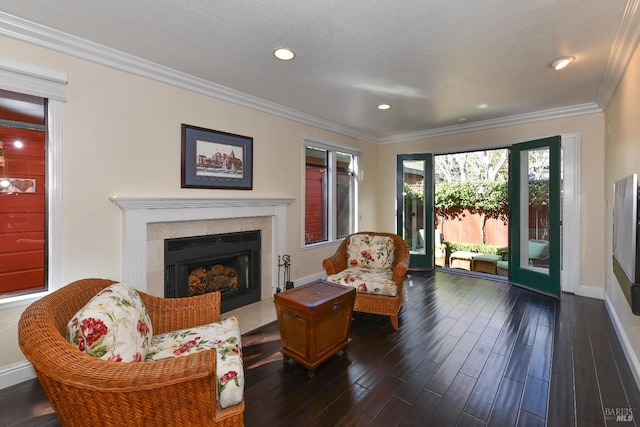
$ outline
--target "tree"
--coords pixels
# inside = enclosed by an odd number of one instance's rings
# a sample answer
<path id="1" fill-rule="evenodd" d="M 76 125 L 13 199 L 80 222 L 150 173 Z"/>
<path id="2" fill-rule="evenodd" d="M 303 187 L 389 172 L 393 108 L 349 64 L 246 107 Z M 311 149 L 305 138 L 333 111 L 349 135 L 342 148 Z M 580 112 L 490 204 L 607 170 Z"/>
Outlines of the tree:
<path id="1" fill-rule="evenodd" d="M 506 181 L 496 181 L 468 182 L 453 182 L 436 184 L 435 199 L 435 213 L 441 221 L 448 219 L 458 219 L 465 215 L 466 210 L 472 214 L 479 214 L 482 218 L 481 232 L 482 244 L 486 243 L 485 230 L 486 221 L 490 218 L 500 219 L 506 224 L 508 220 L 508 190 Z"/>
<path id="2" fill-rule="evenodd" d="M 495 181 L 499 179 L 506 180 L 506 168 L 505 166 L 508 159 L 508 154 L 507 150 L 493 150 L 489 151 L 484 151 L 480 152 L 480 159 L 483 163 L 487 175 L 483 178 L 487 181 Z"/>
<path id="3" fill-rule="evenodd" d="M 487 219 L 497 219 L 507 223 L 509 218 L 508 185 L 507 181 L 485 181 L 481 182 L 442 182 L 436 184 L 434 204 L 436 214 L 440 221 L 458 219 L 465 215 L 465 211 L 482 216 L 482 243 L 486 243 L 485 236 L 485 227 Z M 549 183 L 547 179 L 529 181 L 529 205 L 538 208 L 548 205 Z"/>
<path id="4" fill-rule="evenodd" d="M 507 194 L 507 170 L 508 149 L 496 149 L 443 155 L 436 156 L 436 213 L 441 221 L 462 216 L 466 210 L 473 214 L 478 214 L 482 217 L 481 228 L 482 243 L 486 242 L 485 229 L 487 218 L 500 218 L 506 223 L 508 217 Z"/>
<path id="5" fill-rule="evenodd" d="M 508 172 L 507 166 L 508 154 L 508 149 L 497 149 L 472 152 L 441 155 L 435 156 L 435 164 L 436 182 L 446 182 L 485 181 L 506 180 Z"/>
<path id="6" fill-rule="evenodd" d="M 497 219 L 507 223 L 509 214 L 508 195 L 508 149 L 496 149 L 472 152 L 441 155 L 436 156 L 434 164 L 435 172 L 435 214 L 441 224 L 445 220 L 458 219 L 465 215 L 465 211 L 482 217 L 481 228 L 482 243 L 486 243 L 485 228 L 487 219 Z M 548 181 L 546 173 L 548 169 L 548 150 L 533 151 L 529 159 L 530 178 L 529 185 L 530 206 L 541 207 L 548 203 Z M 421 207 L 424 200 L 422 186 L 404 185 L 405 200 L 416 199 Z"/>

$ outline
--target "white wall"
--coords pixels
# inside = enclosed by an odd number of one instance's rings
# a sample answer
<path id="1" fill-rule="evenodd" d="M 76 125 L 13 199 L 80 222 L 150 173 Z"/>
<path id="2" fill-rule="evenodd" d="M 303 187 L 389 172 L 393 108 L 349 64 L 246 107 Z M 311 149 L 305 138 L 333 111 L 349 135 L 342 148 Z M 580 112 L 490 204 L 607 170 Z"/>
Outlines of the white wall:
<path id="1" fill-rule="evenodd" d="M 606 271 L 606 300 L 615 323 L 623 339 L 622 344 L 636 372 L 640 372 L 640 316 L 633 315 L 629 305 L 623 294 L 612 268 L 612 237 L 613 223 L 612 219 L 613 183 L 618 180 L 634 173 L 640 173 L 640 106 L 640 47 L 635 53 L 618 88 L 605 112 L 605 185 L 607 202 L 605 259 Z M 635 379 L 640 383 L 640 378 Z"/>
<path id="2" fill-rule="evenodd" d="M 121 251 L 122 211 L 108 200 L 110 196 L 187 197 L 292 197 L 296 199 L 288 208 L 287 249 L 294 263 L 300 266 L 299 275 L 291 277 L 294 281 L 322 272 L 321 261 L 335 251 L 336 244 L 302 251 L 300 195 L 302 191 L 302 136 L 308 135 L 364 149 L 361 160 L 363 169 L 373 171 L 377 163 L 377 149 L 375 145 L 247 108 L 14 40 L 0 37 L 0 55 L 16 60 L 68 73 L 65 103 L 63 109 L 63 255 L 63 282 L 67 283 L 83 277 L 101 277 L 120 280 L 122 272 Z M 233 190 L 180 189 L 181 127 L 182 123 L 253 137 L 254 174 L 253 191 Z M 17 342 L 17 322 L 24 307 L 0 310 L 0 373 L 25 362 Z M 373 212 L 376 174 L 369 174 L 361 191 L 363 211 Z M 376 215 L 363 215 L 363 228 L 375 228 Z"/>

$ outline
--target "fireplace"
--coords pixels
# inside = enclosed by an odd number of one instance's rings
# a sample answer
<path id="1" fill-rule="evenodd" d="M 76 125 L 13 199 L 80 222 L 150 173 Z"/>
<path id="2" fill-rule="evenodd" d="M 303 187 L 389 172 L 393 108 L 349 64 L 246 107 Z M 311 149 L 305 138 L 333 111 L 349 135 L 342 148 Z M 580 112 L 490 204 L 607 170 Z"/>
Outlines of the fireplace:
<path id="1" fill-rule="evenodd" d="M 169 298 L 193 296 L 209 292 L 220 291 L 222 299 L 222 313 L 261 300 L 261 230 L 239 232 L 166 239 L 164 241 L 165 283 L 165 297 Z"/>
<path id="2" fill-rule="evenodd" d="M 266 299 L 270 298 L 275 294 L 278 281 L 278 270 L 276 266 L 277 254 L 287 254 L 287 214 L 288 206 L 295 198 L 218 198 L 131 197 L 113 196 L 109 198 L 122 212 L 122 281 L 154 296 L 163 297 L 165 277 L 164 248 L 165 239 L 255 230 L 261 230 L 262 243 L 261 248 L 261 298 Z"/>

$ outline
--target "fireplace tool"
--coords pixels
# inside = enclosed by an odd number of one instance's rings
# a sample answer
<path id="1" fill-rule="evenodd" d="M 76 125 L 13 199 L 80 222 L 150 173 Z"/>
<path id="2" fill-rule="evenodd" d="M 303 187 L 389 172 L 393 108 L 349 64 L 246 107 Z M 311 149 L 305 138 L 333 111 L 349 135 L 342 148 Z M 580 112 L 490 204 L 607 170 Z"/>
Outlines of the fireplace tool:
<path id="1" fill-rule="evenodd" d="M 291 267 L 290 255 L 286 255 L 278 256 L 278 286 L 275 293 L 279 293 L 282 290 L 280 286 L 281 283 L 280 276 L 284 282 L 285 291 L 294 287 L 293 283 L 290 279 L 290 265 Z"/>

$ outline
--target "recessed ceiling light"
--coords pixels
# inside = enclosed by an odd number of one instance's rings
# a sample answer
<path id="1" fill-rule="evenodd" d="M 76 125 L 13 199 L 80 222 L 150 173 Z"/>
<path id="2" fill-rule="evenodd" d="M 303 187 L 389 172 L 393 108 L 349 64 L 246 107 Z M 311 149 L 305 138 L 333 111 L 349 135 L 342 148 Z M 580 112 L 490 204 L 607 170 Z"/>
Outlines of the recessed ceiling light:
<path id="1" fill-rule="evenodd" d="M 388 104 L 381 104 L 376 107 L 380 110 L 387 110 L 391 108 L 392 107 Z"/>
<path id="2" fill-rule="evenodd" d="M 564 56 L 566 57 L 561 57 L 556 59 L 551 63 L 551 67 L 556 71 L 560 70 L 564 68 L 575 60 L 576 58 L 572 56 Z"/>
<path id="3" fill-rule="evenodd" d="M 486 109 L 488 108 L 488 104 L 484 103 L 477 105 L 478 110 L 479 109 Z"/>
<path id="4" fill-rule="evenodd" d="M 291 50 L 287 48 L 279 48 L 273 51 L 273 53 L 276 58 L 283 61 L 288 61 L 292 60 L 295 56 L 295 53 Z"/>

